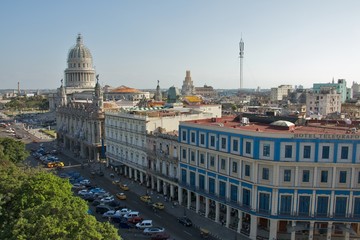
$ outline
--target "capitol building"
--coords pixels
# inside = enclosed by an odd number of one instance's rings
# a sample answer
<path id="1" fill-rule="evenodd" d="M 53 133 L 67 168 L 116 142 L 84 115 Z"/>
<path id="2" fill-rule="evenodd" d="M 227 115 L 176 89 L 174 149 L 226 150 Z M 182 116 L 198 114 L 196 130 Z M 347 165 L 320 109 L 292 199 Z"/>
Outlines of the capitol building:
<path id="1" fill-rule="evenodd" d="M 73 99 L 84 100 L 91 99 L 93 96 L 94 88 L 96 84 L 95 74 L 95 69 L 93 65 L 93 59 L 92 55 L 90 51 L 84 44 L 82 35 L 78 33 L 75 46 L 70 49 L 68 53 L 67 63 L 67 67 L 64 72 L 64 85 L 62 80 L 60 85 L 64 86 L 66 95 L 68 100 Z M 49 104 L 50 110 L 54 111 L 59 105 L 61 100 L 61 88 L 58 88 L 57 93 L 49 95 Z"/>

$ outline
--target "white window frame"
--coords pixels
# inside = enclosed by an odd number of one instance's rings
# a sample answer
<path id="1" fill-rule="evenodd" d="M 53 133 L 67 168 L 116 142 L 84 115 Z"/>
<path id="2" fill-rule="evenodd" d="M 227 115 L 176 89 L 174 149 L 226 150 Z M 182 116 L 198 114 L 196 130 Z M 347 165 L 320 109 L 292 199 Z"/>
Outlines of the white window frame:
<path id="1" fill-rule="evenodd" d="M 348 143 L 339 143 L 338 145 L 337 162 L 346 163 L 344 162 L 349 163 L 352 161 L 352 157 L 353 145 Z M 348 147 L 349 151 L 348 149 L 348 158 L 346 159 L 341 159 L 341 151 L 342 147 Z"/>
<path id="2" fill-rule="evenodd" d="M 260 141 L 260 158 L 262 159 L 269 160 L 273 160 L 274 158 L 274 142 L 270 141 Z M 270 154 L 269 156 L 265 156 L 263 150 L 265 145 L 269 145 L 270 149 Z"/>
<path id="3" fill-rule="evenodd" d="M 334 160 L 334 144 L 330 143 L 319 143 L 319 145 L 318 162 L 333 162 Z M 329 147 L 329 159 L 323 159 L 322 156 L 323 147 L 324 147 L 327 146 Z"/>
<path id="4" fill-rule="evenodd" d="M 300 147 L 299 158 L 299 162 L 314 162 L 315 158 L 315 143 L 311 142 L 300 142 L 299 147 Z M 310 151 L 310 158 L 308 158 L 304 159 L 304 147 L 306 146 L 310 146 L 311 150 Z"/>
<path id="5" fill-rule="evenodd" d="M 281 155 L 280 160 L 282 161 L 286 161 L 291 162 L 296 161 L 296 143 L 294 142 L 281 142 L 280 149 Z M 292 147 L 292 157 L 290 158 L 285 158 L 285 148 L 287 145 L 291 145 Z"/>
<path id="6" fill-rule="evenodd" d="M 244 137 L 243 142 L 243 156 L 249 157 L 253 157 L 254 147 L 254 141 L 251 139 L 245 139 Z M 250 142 L 251 145 L 250 154 L 246 153 L 246 143 L 249 142 Z"/>
<path id="7" fill-rule="evenodd" d="M 230 139 L 231 143 L 230 146 L 231 144 L 230 149 L 231 147 L 230 152 L 236 154 L 240 154 L 240 138 L 238 137 L 231 137 Z M 238 142 L 238 149 L 237 151 L 233 151 L 233 140 L 237 140 Z"/>

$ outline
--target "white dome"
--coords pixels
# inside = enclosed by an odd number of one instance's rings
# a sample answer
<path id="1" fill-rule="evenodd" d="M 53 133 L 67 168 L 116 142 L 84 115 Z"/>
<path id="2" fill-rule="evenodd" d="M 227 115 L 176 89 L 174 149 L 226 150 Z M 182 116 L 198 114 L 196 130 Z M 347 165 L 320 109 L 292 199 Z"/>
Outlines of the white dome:
<path id="1" fill-rule="evenodd" d="M 68 62 L 70 62 L 73 60 L 78 60 L 82 58 L 91 58 L 92 60 L 92 56 L 90 50 L 83 44 L 83 40 L 81 34 L 78 34 L 77 41 L 76 45 L 71 49 L 70 50 L 68 56 Z"/>

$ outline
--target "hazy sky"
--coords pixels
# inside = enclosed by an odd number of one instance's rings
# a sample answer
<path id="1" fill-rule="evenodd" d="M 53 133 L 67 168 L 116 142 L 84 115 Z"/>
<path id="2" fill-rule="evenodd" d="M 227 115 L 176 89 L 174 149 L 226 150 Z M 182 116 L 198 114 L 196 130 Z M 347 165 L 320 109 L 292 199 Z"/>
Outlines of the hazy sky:
<path id="1" fill-rule="evenodd" d="M 247 1 L 235 0 L 221 0 L 217 1 L 205 0 L 117 0 L 111 1 L 71 0 L 1 0 L 0 5 L 0 88 L 17 88 L 18 80 L 22 89 L 55 88 L 60 86 L 60 79 L 64 78 L 68 50 L 75 45 L 78 32 L 83 35 L 84 43 L 91 51 L 95 68 L 101 83 L 116 86 L 124 85 L 136 88 L 155 88 L 159 79 L 161 88 L 166 89 L 172 86 L 181 87 L 186 70 L 190 70 L 195 86 L 211 85 L 215 88 L 239 88 L 239 42 L 241 35 L 245 43 L 244 74 L 244 88 L 270 88 L 283 84 L 300 85 L 311 87 L 313 82 L 329 82 L 334 78 L 346 78 L 349 88 L 353 81 L 360 82 L 360 1 L 303 0 L 299 1 L 277 0 L 251 0 Z"/>

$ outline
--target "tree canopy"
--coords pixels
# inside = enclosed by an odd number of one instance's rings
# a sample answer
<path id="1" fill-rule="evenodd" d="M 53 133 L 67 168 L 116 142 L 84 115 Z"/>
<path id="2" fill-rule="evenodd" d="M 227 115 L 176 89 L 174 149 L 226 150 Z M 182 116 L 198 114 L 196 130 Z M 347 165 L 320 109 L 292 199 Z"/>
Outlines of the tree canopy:
<path id="1" fill-rule="evenodd" d="M 0 159 L 4 160 L 8 160 L 16 164 L 22 162 L 29 156 L 29 152 L 26 150 L 25 145 L 23 142 L 9 138 L 0 138 Z"/>
<path id="2" fill-rule="evenodd" d="M 97 221 L 94 216 L 87 214 L 88 206 L 86 202 L 80 198 L 73 195 L 69 181 L 52 174 L 39 169 L 18 168 L 14 163 L 19 163 L 25 156 L 21 154 L 17 155 L 13 153 L 15 147 L 10 155 L 6 148 L 21 145 L 20 143 L 14 143 L 8 140 L 0 139 L 0 239 L 18 239 L 22 240 L 55 239 L 81 239 L 101 240 L 103 239 L 118 240 L 122 239 L 118 236 L 116 229 L 108 222 L 102 223 Z M 20 159 L 14 160 L 19 155 Z M 3 158 L 7 155 L 9 159 Z"/>

